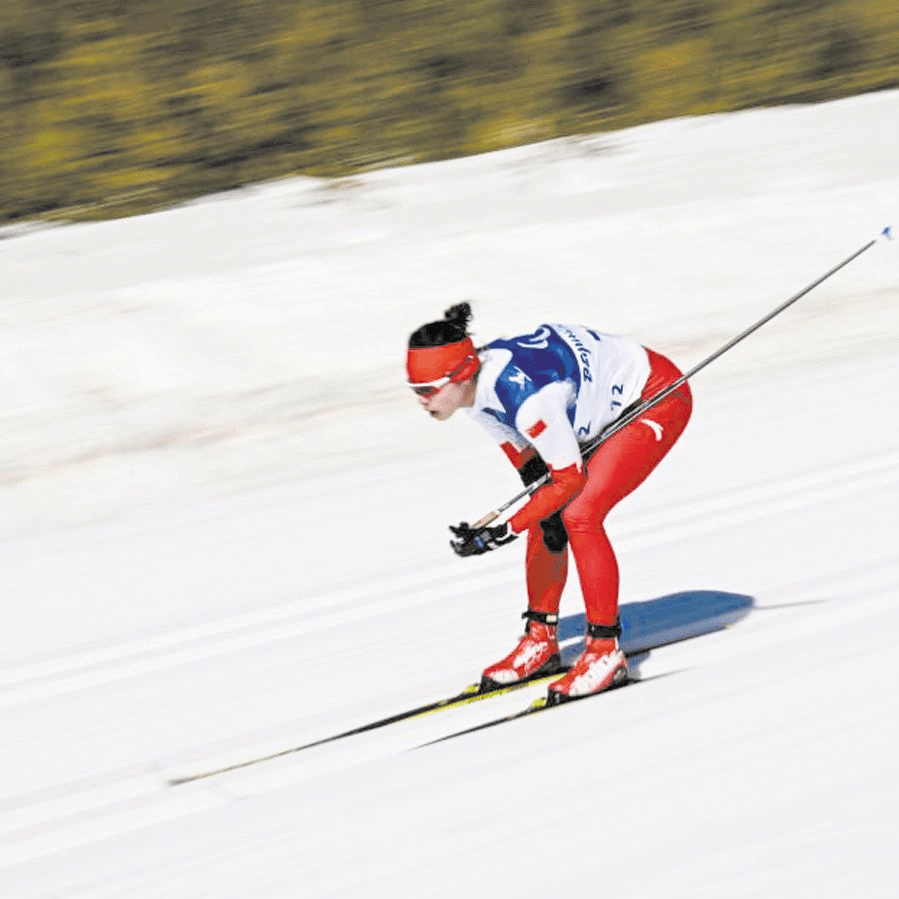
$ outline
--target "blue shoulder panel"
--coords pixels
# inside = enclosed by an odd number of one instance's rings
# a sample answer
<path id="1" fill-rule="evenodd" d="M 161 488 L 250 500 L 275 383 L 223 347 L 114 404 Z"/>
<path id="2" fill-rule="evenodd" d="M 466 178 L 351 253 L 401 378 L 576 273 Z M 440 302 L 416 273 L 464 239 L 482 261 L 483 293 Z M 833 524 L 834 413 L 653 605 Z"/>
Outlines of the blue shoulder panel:
<path id="1" fill-rule="evenodd" d="M 513 338 L 496 340 L 487 345 L 487 349 L 504 349 L 509 351 L 512 357 L 497 379 L 495 389 L 503 408 L 502 412 L 488 410 L 501 422 L 513 427 L 519 409 L 526 399 L 548 384 L 559 381 L 572 381 L 577 392 L 580 387 L 580 369 L 577 360 L 569 347 L 554 330 L 544 325 L 534 333 Z M 573 421 L 574 409 L 568 412 Z"/>

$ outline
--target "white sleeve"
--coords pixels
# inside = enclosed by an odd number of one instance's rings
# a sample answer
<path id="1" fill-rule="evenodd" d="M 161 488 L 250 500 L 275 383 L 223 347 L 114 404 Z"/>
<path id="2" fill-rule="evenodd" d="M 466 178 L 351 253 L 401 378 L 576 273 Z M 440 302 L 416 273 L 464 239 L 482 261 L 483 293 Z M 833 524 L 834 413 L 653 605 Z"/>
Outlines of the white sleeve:
<path id="1" fill-rule="evenodd" d="M 495 441 L 500 446 L 509 442 L 518 452 L 523 451 L 528 445 L 516 430 L 500 422 L 496 418 L 480 409 L 475 417 L 477 421 Z"/>
<path id="2" fill-rule="evenodd" d="M 580 471 L 583 463 L 579 445 L 566 411 L 574 400 L 574 387 L 568 382 L 555 382 L 545 386 L 525 400 L 520 407 L 516 417 L 516 429 L 527 437 L 548 466 L 553 469 L 560 470 L 576 465 Z"/>

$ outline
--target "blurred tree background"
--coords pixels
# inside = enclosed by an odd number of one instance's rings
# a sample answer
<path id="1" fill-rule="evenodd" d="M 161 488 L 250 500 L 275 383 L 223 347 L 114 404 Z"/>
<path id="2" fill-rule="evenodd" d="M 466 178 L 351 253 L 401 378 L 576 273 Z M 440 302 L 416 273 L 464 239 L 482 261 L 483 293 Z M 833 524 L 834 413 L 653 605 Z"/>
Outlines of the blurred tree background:
<path id="1" fill-rule="evenodd" d="M 832 98 L 899 86 L 899 4 L 894 0 L 454 0 L 302 0 L 274 3 L 257 0 L 4 0 L 0 17 L 0 222 L 34 217 L 103 218 L 149 210 L 203 194 L 291 174 L 342 175 L 366 169 L 472 154 L 575 133 L 596 132 L 669 117 Z"/>

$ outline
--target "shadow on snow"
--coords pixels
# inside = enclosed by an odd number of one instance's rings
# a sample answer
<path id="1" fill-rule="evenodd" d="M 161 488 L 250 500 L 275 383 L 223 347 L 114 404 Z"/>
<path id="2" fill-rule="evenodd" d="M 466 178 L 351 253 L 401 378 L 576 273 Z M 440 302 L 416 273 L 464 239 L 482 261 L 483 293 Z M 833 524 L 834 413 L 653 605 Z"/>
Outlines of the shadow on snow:
<path id="1" fill-rule="evenodd" d="M 755 600 L 751 596 L 712 590 L 691 590 L 668 595 L 651 600 L 622 604 L 620 610 L 622 633 L 619 644 L 636 668 L 650 651 L 670 644 L 719 631 L 743 619 L 753 608 Z M 558 634 L 562 649 L 563 663 L 570 666 L 583 649 L 586 617 L 581 613 L 560 619 Z"/>

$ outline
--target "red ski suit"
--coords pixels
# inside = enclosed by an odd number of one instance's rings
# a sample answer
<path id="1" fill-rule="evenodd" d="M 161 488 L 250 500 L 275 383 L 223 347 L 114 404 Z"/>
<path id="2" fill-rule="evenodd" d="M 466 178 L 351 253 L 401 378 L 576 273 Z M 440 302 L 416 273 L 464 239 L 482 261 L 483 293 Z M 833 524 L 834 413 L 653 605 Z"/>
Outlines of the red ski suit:
<path id="1" fill-rule="evenodd" d="M 563 507 L 562 516 L 570 540 L 584 600 L 587 620 L 593 624 L 614 625 L 618 616 L 619 572 L 617 560 L 604 526 L 605 519 L 613 507 L 640 485 L 671 449 L 687 425 L 692 409 L 691 392 L 686 382 L 666 398 L 601 445 L 585 464 L 586 478 L 579 493 Z M 533 611 L 557 614 L 568 571 L 568 551 L 552 552 L 546 547 L 539 523 L 527 527 L 526 575 L 529 607 Z M 681 377 L 681 373 L 669 359 L 648 349 L 649 377 L 641 394 L 641 401 L 650 398 Z M 527 506 L 518 514 L 527 517 Z M 515 530 L 517 516 L 513 516 L 512 525 Z"/>

